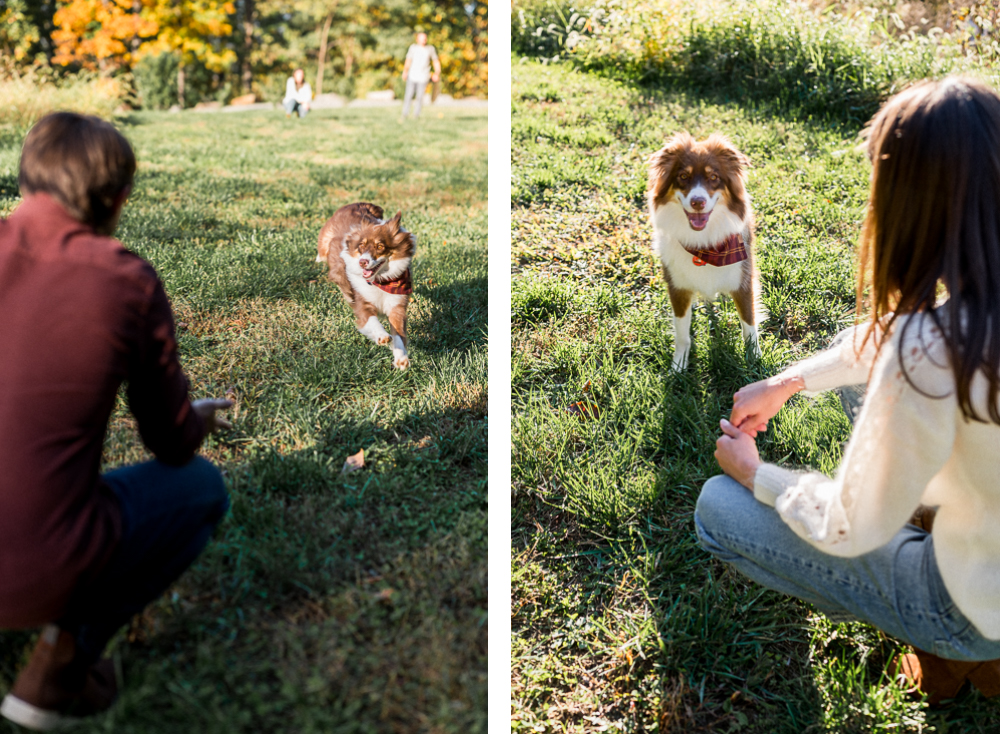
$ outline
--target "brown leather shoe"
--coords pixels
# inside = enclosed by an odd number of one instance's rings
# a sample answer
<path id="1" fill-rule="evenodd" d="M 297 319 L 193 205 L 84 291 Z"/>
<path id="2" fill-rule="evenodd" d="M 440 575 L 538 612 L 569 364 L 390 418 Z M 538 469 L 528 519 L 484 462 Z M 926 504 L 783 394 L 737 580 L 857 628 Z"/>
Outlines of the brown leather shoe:
<path id="1" fill-rule="evenodd" d="M 913 653 L 909 653 L 899 656 L 891 667 L 893 677 L 902 676 L 910 686 L 925 693 L 929 704 L 936 705 L 945 699 L 954 698 L 958 694 L 971 672 L 983 663 L 977 662 L 966 662 L 947 660 L 915 648 Z"/>
<path id="2" fill-rule="evenodd" d="M 968 675 L 968 679 L 985 698 L 990 698 L 1000 695 L 1000 660 L 992 660 L 979 663 Z"/>
<path id="3" fill-rule="evenodd" d="M 46 625 L 28 663 L 18 676 L 11 690 L 0 705 L 0 715 L 29 729 L 46 731 L 73 723 L 76 719 L 96 714 L 109 708 L 117 696 L 117 684 L 113 663 L 105 658 L 88 669 L 77 659 L 75 638 L 70 634 L 54 625 Z"/>
<path id="4" fill-rule="evenodd" d="M 924 530 L 929 533 L 932 532 L 933 523 L 937 512 L 937 508 L 920 504 L 910 520 L 910 524 L 914 525 Z"/>

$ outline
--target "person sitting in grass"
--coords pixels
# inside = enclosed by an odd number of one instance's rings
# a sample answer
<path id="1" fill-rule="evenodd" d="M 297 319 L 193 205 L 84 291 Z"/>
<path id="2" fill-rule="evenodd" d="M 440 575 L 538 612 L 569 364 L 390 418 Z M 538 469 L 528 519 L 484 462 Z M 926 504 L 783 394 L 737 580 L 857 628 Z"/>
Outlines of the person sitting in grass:
<path id="1" fill-rule="evenodd" d="M 298 68 L 294 70 L 292 77 L 287 78 L 285 95 L 283 101 L 283 105 L 286 111 L 286 117 L 290 117 L 297 110 L 300 118 L 304 118 L 310 110 L 312 98 L 312 91 L 310 85 L 306 82 L 303 69 Z"/>
<path id="2" fill-rule="evenodd" d="M 933 704 L 956 696 L 967 679 L 987 698 L 1000 692 L 1000 416 L 1000 96 L 979 81 L 955 77 L 916 85 L 892 98 L 871 121 L 867 146 L 872 162 L 870 200 L 861 236 L 858 290 L 859 308 L 867 288 L 870 320 L 844 331 L 829 349 L 736 392 L 730 419 L 722 421 L 715 455 L 725 474 L 707 481 L 698 497 L 694 524 L 703 547 L 761 585 L 806 600 L 836 621 L 861 619 L 916 648 L 895 660 L 890 672 L 919 687 Z M 791 471 L 760 461 L 754 439 L 792 394 L 801 390 L 814 392 L 867 382 L 867 395 L 836 477 Z"/>
<path id="3" fill-rule="evenodd" d="M 0 559 L 0 629 L 43 627 L 33 653 L 0 706 L 0 715 L 31 729 L 46 730 L 110 707 L 118 688 L 113 664 L 100 656 L 113 634 L 166 589 L 198 556 L 230 505 L 221 474 L 210 462 L 195 455 L 205 435 L 226 422 L 214 412 L 232 404 L 227 400 L 189 400 L 187 381 L 179 363 L 170 304 L 154 269 L 111 237 L 131 188 L 136 161 L 128 141 L 108 122 L 72 113 L 54 113 L 43 118 L 26 136 L 20 160 L 19 183 L 23 201 L 0 226 Z M 121 383 L 140 435 L 156 459 L 101 474 L 102 447 Z"/>

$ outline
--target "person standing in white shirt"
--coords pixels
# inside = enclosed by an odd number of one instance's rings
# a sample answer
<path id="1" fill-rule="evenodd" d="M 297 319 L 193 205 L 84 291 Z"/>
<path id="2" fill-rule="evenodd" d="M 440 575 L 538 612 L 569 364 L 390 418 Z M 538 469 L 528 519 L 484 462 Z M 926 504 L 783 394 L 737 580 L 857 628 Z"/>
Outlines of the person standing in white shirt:
<path id="1" fill-rule="evenodd" d="M 286 112 L 286 117 L 290 117 L 297 110 L 300 118 L 304 118 L 310 110 L 312 98 L 312 91 L 310 85 L 305 80 L 303 68 L 294 69 L 293 76 L 288 78 L 286 85 L 286 90 L 283 102 Z"/>
<path id="2" fill-rule="evenodd" d="M 401 121 L 406 119 L 409 112 L 411 100 L 416 99 L 414 119 L 419 118 L 422 106 L 422 102 L 426 87 L 429 82 L 437 82 L 440 77 L 441 67 L 436 50 L 433 46 L 427 45 L 427 33 L 420 32 L 416 36 L 416 43 L 411 44 L 407 52 L 402 77 L 406 84 Z M 431 73 L 432 63 L 434 71 Z"/>
<path id="3" fill-rule="evenodd" d="M 767 379 L 744 387 L 735 394 L 731 419 L 722 421 L 715 455 L 725 474 L 706 481 L 695 509 L 695 527 L 703 547 L 761 585 L 806 600 L 835 621 L 862 619 L 916 649 L 897 658 L 892 674 L 920 688 L 932 704 L 955 697 L 968 680 L 986 697 L 1000 695 L 1000 297 L 1000 94 L 971 77 L 919 83 L 888 101 L 871 123 L 867 152 L 873 163 L 869 204 L 861 236 L 858 293 L 866 296 L 871 319 L 843 332 L 830 348 Z M 760 461 L 754 439 L 795 391 L 817 392 L 866 382 L 869 389 L 836 476 L 794 471 Z"/>

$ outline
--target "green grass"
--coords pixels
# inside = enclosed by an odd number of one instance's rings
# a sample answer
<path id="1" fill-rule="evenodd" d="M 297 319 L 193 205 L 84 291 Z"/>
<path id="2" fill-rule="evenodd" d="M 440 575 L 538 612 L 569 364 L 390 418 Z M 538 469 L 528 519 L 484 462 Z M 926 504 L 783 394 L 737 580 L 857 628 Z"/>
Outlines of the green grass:
<path id="1" fill-rule="evenodd" d="M 120 704 L 79 732 L 485 732 L 486 684 L 487 351 L 486 346 L 486 113 L 432 110 L 417 127 L 399 127 L 391 110 L 316 111 L 302 122 L 279 113 L 139 115 L 122 125 L 140 159 L 136 185 L 116 236 L 158 268 L 174 307 L 181 357 L 195 397 L 231 394 L 235 429 L 208 439 L 202 451 L 225 470 L 233 508 L 203 555 L 166 595 L 135 620 L 113 649 L 125 672 Z M 391 368 L 391 350 L 373 344 L 356 332 L 350 307 L 313 261 L 319 227 L 337 207 L 359 199 L 403 211 L 403 225 L 418 236 L 414 299 L 409 312 L 412 369 L 402 373 Z M 106 438 L 107 468 L 147 458 L 121 400 Z M 7 690 L 33 639 L 29 633 L 0 633 L 0 690 Z M 5 214 L 17 204 L 17 147 L 0 150 L 0 211 Z M 348 475 L 339 473 L 346 457 L 364 448 L 366 468 Z"/>
<path id="2" fill-rule="evenodd" d="M 652 92 L 560 66 L 523 62 L 513 65 L 512 162 L 512 687 L 514 731 L 737 732 L 796 734 L 803 732 L 994 732 L 1000 730 L 1000 706 L 968 691 L 944 712 L 931 712 L 888 680 L 882 671 L 901 644 L 864 624 L 832 624 L 810 606 L 762 589 L 713 559 L 697 545 L 691 514 L 702 483 L 720 471 L 713 457 L 719 419 L 729 414 L 733 391 L 823 347 L 838 330 L 852 322 L 854 248 L 866 200 L 869 168 L 856 138 L 838 123 L 828 126 L 769 116 L 749 106 L 711 103 L 688 92 Z M 770 314 L 762 327 L 762 360 L 746 354 L 731 301 L 695 305 L 691 364 L 683 374 L 669 373 L 672 339 L 666 290 L 654 261 L 644 199 L 647 157 L 678 129 L 702 137 L 713 131 L 725 132 L 748 156 L 764 302 Z M 796 395 L 757 442 L 765 461 L 810 466 L 833 473 L 851 429 L 834 395 L 808 400 Z M 597 407 L 597 416 L 585 419 L 566 409 L 579 400 Z"/>

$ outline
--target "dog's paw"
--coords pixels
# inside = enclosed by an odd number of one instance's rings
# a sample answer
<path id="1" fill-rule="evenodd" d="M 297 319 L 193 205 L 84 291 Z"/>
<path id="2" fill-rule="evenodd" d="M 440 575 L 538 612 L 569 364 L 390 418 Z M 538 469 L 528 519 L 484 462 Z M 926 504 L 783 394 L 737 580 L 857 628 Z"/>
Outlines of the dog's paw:
<path id="1" fill-rule="evenodd" d="M 403 356 L 396 358 L 393 362 L 393 366 L 398 369 L 403 370 L 407 369 L 410 365 L 410 361 L 408 357 Z"/>
<path id="2" fill-rule="evenodd" d="M 688 349 L 674 351 L 675 352 L 672 359 L 671 371 L 676 372 L 680 372 L 687 368 L 689 351 Z"/>
<path id="3" fill-rule="evenodd" d="M 386 334 L 377 338 L 376 343 L 379 345 L 389 345 L 392 340 L 391 335 Z"/>

